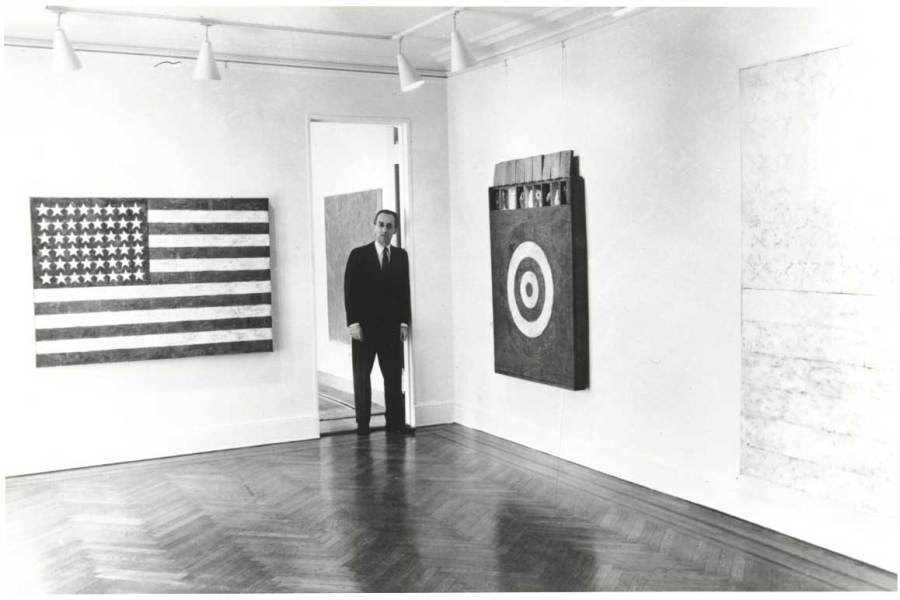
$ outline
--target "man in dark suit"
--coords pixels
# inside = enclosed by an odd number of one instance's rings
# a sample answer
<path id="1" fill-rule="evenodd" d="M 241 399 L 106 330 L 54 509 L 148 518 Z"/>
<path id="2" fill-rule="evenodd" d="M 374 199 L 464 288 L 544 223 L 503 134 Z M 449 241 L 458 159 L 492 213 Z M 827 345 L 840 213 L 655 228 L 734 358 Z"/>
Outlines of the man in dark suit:
<path id="1" fill-rule="evenodd" d="M 373 220 L 374 242 L 353 249 L 348 258 L 344 279 L 344 296 L 347 322 L 352 341 L 352 357 L 355 406 L 359 434 L 368 434 L 371 409 L 371 387 L 370 376 L 376 354 L 384 379 L 387 432 L 410 434 L 415 433 L 405 422 L 405 410 L 401 380 L 403 361 L 403 343 L 408 337 L 411 318 L 408 256 L 404 250 L 390 245 L 398 225 L 397 213 L 389 210 L 380 210 Z"/>

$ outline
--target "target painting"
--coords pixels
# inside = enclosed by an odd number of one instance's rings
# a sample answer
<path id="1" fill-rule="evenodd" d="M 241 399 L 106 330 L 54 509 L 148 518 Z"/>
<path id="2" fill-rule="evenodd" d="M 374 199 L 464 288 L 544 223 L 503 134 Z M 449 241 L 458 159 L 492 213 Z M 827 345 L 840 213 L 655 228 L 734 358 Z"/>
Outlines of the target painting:
<path id="1" fill-rule="evenodd" d="M 583 253 L 583 236 L 573 235 L 579 229 L 578 214 L 570 204 L 490 211 L 492 264 L 495 372 L 573 389 L 584 389 L 587 385 L 587 340 Z"/>

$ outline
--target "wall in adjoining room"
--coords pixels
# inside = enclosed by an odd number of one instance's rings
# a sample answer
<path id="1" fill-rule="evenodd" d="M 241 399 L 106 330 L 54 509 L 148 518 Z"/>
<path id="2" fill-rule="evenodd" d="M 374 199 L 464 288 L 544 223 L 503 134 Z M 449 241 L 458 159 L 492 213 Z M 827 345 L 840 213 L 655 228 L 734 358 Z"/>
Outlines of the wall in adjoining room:
<path id="1" fill-rule="evenodd" d="M 483 68 L 451 77 L 448 89 L 456 421 L 634 482 L 693 501 L 882 566 L 893 566 L 893 540 L 888 536 L 897 518 L 741 474 L 741 126 L 739 72 L 742 68 L 853 43 L 869 53 L 875 40 L 856 31 L 887 31 L 873 13 L 802 8 L 767 9 L 659 8 L 636 14 L 604 28 Z M 576 153 L 585 185 L 590 343 L 590 389 L 574 392 L 493 373 L 491 280 L 487 192 L 497 162 L 569 149 Z M 877 95 L 864 119 L 875 119 L 893 112 Z"/>
<path id="2" fill-rule="evenodd" d="M 448 206 L 445 83 L 432 80 L 414 94 L 402 94 L 394 77 L 318 73 L 230 64 L 219 82 L 192 81 L 189 65 L 153 67 L 155 58 L 82 53 L 83 70 L 65 74 L 52 74 L 48 50 L 5 48 L 3 125 L 5 212 L 0 228 L 7 284 L 4 296 L 4 455 L 8 475 L 307 438 L 316 436 L 315 338 L 311 210 L 308 195 L 307 116 L 314 114 L 411 119 L 412 190 L 415 212 L 410 239 L 414 284 L 416 392 L 419 424 L 451 419 L 452 367 L 444 354 L 452 345 L 449 296 Z M 272 246 L 274 352 L 36 369 L 35 365 L 29 220 L 29 196 L 110 197 L 269 197 Z"/>
<path id="3" fill-rule="evenodd" d="M 316 302 L 318 370 L 330 376 L 325 383 L 333 385 L 350 382 L 349 388 L 340 388 L 352 392 L 352 369 L 349 333 L 340 341 L 330 338 L 330 323 L 336 317 L 341 324 L 346 323 L 343 302 L 343 282 L 340 277 L 348 255 L 333 258 L 326 256 L 326 231 L 328 227 L 342 227 L 340 223 L 326 224 L 325 199 L 333 196 L 380 189 L 382 205 L 393 206 L 395 195 L 393 164 L 400 161 L 399 144 L 395 145 L 392 125 L 381 124 L 315 122 L 311 124 L 311 169 L 314 222 L 313 242 L 315 247 L 315 275 L 317 281 L 327 282 L 329 261 L 338 266 L 338 285 L 332 290 L 323 285 L 317 286 Z M 350 242 L 352 246 L 358 246 L 373 240 L 372 228 L 362 228 L 366 235 Z M 384 387 L 375 367 L 371 383 L 377 390 Z M 338 301 L 335 305 L 329 301 L 329 294 L 335 294 Z M 374 214 L 367 217 L 369 223 Z"/>

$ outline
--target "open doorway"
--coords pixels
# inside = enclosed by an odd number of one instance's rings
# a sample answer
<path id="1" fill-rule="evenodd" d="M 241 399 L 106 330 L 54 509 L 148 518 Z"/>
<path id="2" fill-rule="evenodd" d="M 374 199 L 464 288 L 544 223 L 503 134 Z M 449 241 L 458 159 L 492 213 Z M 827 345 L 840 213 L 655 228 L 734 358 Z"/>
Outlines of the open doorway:
<path id="1" fill-rule="evenodd" d="M 343 275 L 349 253 L 355 247 L 371 242 L 373 238 L 372 218 L 379 209 L 396 211 L 400 217 L 400 225 L 391 245 L 406 247 L 404 233 L 407 229 L 406 123 L 362 121 L 312 117 L 309 124 L 310 186 L 312 203 L 316 320 L 316 348 L 320 434 L 325 435 L 355 431 L 357 426 L 354 405 L 351 348 L 343 301 Z M 383 380 L 377 360 L 372 371 L 372 411 L 370 426 L 373 431 L 385 428 Z M 414 425 L 413 404 L 410 389 L 409 341 L 404 348 L 403 388 L 405 399 L 407 424 Z"/>

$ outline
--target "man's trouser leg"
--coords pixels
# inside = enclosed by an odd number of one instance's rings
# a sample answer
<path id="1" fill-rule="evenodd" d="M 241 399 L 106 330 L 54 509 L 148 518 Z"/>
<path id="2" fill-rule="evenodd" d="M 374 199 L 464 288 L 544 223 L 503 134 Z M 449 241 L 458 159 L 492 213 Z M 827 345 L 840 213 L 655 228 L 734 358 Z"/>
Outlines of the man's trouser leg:
<path id="1" fill-rule="evenodd" d="M 385 394 L 386 428 L 390 429 L 402 427 L 405 423 L 405 406 L 402 393 L 402 345 L 399 335 L 399 326 L 394 326 L 381 334 L 377 342 L 377 352 L 379 363 L 384 380 Z"/>
<path id="2" fill-rule="evenodd" d="M 370 376 L 376 352 L 373 341 L 365 338 L 363 342 L 352 340 L 352 361 L 355 411 L 357 424 L 362 429 L 367 429 L 369 425 L 371 412 L 371 389 Z M 364 337 L 370 334 L 364 330 Z"/>

